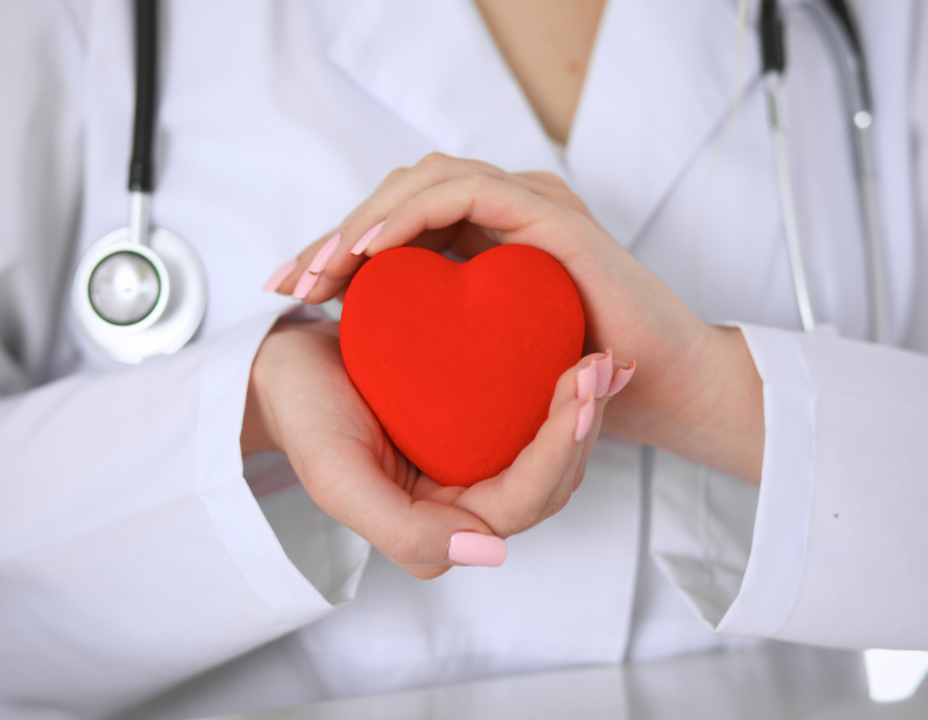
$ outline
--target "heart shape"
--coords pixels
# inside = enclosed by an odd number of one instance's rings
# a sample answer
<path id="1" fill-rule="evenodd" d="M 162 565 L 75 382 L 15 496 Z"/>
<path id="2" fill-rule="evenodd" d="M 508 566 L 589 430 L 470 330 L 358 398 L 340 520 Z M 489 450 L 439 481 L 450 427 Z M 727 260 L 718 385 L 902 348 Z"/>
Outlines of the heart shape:
<path id="1" fill-rule="evenodd" d="M 443 485 L 467 486 L 496 475 L 510 465 L 545 421 L 558 377 L 581 358 L 585 327 L 579 294 L 564 268 L 545 252 L 522 245 L 504 245 L 485 251 L 466 263 L 457 263 L 426 249 L 406 247 L 384 251 L 363 265 L 350 284 L 345 297 L 340 328 L 341 351 L 349 376 L 399 450 L 427 475 Z"/>

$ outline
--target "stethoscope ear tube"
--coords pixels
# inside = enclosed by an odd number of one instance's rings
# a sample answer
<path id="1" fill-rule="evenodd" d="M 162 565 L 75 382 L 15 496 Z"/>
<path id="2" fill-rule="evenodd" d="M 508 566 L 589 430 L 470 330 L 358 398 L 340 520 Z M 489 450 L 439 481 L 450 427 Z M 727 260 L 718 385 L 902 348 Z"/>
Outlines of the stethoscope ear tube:
<path id="1" fill-rule="evenodd" d="M 810 2 L 799 6 L 808 10 L 838 67 L 842 82 L 843 96 L 852 133 L 862 219 L 867 248 L 872 335 L 878 343 L 891 342 L 891 319 L 883 253 L 882 222 L 874 161 L 872 134 L 873 117 L 867 68 L 858 32 L 844 0 L 827 0 L 827 9 L 819 3 Z M 817 328 L 813 313 L 804 266 L 784 120 L 781 83 L 786 63 L 782 21 L 777 0 L 762 0 L 760 29 L 763 67 L 784 227 L 795 292 L 803 328 L 807 332 L 814 332 Z"/>
<path id="2" fill-rule="evenodd" d="M 157 67 L 158 13 L 156 0 L 135 0 L 136 57 L 136 100 L 133 135 L 132 153 L 129 171 L 129 190 L 151 193 L 153 189 L 153 146 L 157 108 Z"/>
<path id="3" fill-rule="evenodd" d="M 786 135 L 783 119 L 783 105 L 781 83 L 781 72 L 771 69 L 764 77 L 768 99 L 768 110 L 777 176 L 780 201 L 792 278 L 803 330 L 808 333 L 815 332 L 816 326 L 805 269 L 799 233 L 794 190 Z"/>

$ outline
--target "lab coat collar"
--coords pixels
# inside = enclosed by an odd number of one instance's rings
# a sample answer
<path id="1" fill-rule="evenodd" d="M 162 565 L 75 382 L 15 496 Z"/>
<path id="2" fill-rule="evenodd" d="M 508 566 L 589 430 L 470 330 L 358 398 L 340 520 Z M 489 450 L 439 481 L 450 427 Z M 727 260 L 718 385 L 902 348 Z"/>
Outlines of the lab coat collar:
<path id="1" fill-rule="evenodd" d="M 364 91 L 428 141 L 437 150 L 454 156 L 484 159 L 509 171 L 542 170 L 563 173 L 556 151 L 500 53 L 474 4 L 467 0 L 358 0 L 353 10 L 345 15 L 328 44 L 327 58 Z"/>
<path id="2" fill-rule="evenodd" d="M 605 226 L 626 246 L 631 245 L 695 155 L 723 127 L 735 90 L 737 0 L 624 0 L 607 4 L 567 149 L 565 167 L 497 48 L 475 6 L 468 0 L 360 0 L 343 18 L 329 42 L 327 57 L 363 90 L 444 153 L 465 157 L 478 157 L 512 171 L 541 169 L 567 176 Z M 756 37 L 752 26 L 746 33 L 745 84 L 758 73 Z"/>
<path id="3" fill-rule="evenodd" d="M 623 0 L 607 5 L 566 152 L 573 183 L 596 216 L 623 245 L 630 246 L 639 238 L 665 197 L 700 152 L 720 136 L 730 112 L 736 89 L 737 0 Z M 749 22 L 745 35 L 743 82 L 748 88 L 759 75 L 759 50 L 755 27 Z"/>

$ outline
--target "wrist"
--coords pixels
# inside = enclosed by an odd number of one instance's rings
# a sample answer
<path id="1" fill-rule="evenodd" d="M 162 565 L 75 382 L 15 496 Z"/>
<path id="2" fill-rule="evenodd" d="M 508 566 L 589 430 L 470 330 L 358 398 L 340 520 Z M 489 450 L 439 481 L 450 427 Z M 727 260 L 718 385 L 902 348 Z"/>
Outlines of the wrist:
<path id="1" fill-rule="evenodd" d="M 698 461 L 757 485 L 761 482 L 765 437 L 763 384 L 741 329 L 734 327 L 711 326 L 712 350 L 709 359 L 714 365 L 704 376 L 705 391 L 702 397 L 701 413 L 705 420 L 700 424 L 699 443 L 696 448 L 688 448 Z"/>
<path id="2" fill-rule="evenodd" d="M 254 359 L 248 385 L 242 431 L 240 439 L 243 457 L 258 452 L 271 450 L 286 451 L 285 433 L 275 410 L 293 385 L 287 381 L 306 372 L 313 350 L 320 342 L 331 344 L 338 335 L 338 323 L 331 322 L 304 323 L 279 321 L 270 331 L 261 345 Z"/>
<path id="3" fill-rule="evenodd" d="M 736 328 L 702 325 L 700 332 L 692 337 L 685 350 L 675 350 L 676 360 L 650 376 L 645 370 L 647 358 L 643 359 L 632 383 L 609 403 L 603 423 L 605 429 L 638 442 L 654 446 L 743 479 L 754 484 L 760 484 L 764 445 L 763 385 L 741 331 Z"/>
<path id="4" fill-rule="evenodd" d="M 260 347 L 253 361 L 247 389 L 240 442 L 243 457 L 262 451 L 281 450 L 268 392 L 268 378 L 271 350 L 268 346 L 276 330 L 272 329 Z"/>

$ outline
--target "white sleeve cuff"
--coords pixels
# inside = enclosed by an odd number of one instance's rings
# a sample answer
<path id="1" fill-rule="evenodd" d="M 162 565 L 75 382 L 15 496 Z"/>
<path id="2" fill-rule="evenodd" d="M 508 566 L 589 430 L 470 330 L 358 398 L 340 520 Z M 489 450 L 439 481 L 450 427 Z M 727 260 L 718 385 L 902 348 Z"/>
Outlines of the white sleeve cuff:
<path id="1" fill-rule="evenodd" d="M 656 559 L 704 620 L 719 631 L 844 648 L 928 649 L 928 524 L 925 517 L 928 495 L 928 358 L 908 351 L 821 335 L 806 335 L 759 327 L 741 326 L 763 383 L 766 431 L 763 471 L 750 543 L 732 510 L 739 506 L 732 493 L 693 491 L 713 484 L 686 482 L 687 472 L 662 473 L 660 456 L 655 465 L 655 526 L 661 525 L 661 507 L 675 507 L 657 492 L 671 475 L 685 491 L 671 497 L 694 496 L 669 515 L 675 522 L 658 537 Z M 702 473 L 711 479 L 717 474 L 707 470 Z"/>
<path id="2" fill-rule="evenodd" d="M 738 595 L 716 628 L 721 631 L 771 637 L 777 634 L 792 606 L 798 590 L 805 555 L 814 473 L 815 391 L 805 359 L 792 335 L 782 331 L 741 326 L 743 332 L 762 380 L 766 431 L 762 477 L 750 555 Z"/>
<path id="3" fill-rule="evenodd" d="M 277 318 L 276 314 L 241 326 L 214 340 L 203 366 L 197 434 L 197 485 L 212 523 L 238 569 L 270 609 L 279 614 L 295 627 L 317 619 L 328 612 L 334 604 L 351 600 L 367 559 L 369 548 L 365 542 L 318 510 L 300 486 L 286 493 L 290 501 L 283 506 L 269 497 L 259 505 L 248 485 L 242 481 L 243 471 L 239 442 L 246 390 L 254 356 L 264 337 Z M 293 513 L 307 512 L 308 516 L 300 518 L 304 534 L 301 541 L 292 533 Z M 288 541 L 286 551 L 282 546 L 282 538 Z"/>
<path id="4" fill-rule="evenodd" d="M 758 333 L 746 326 L 743 330 L 763 381 L 766 436 L 761 491 L 741 480 L 662 451 L 656 451 L 652 480 L 652 509 L 651 550 L 655 561 L 697 614 L 715 630 L 760 636 L 774 636 L 792 604 L 802 567 L 813 471 L 814 393 L 803 356 L 790 335 L 776 331 Z"/>

